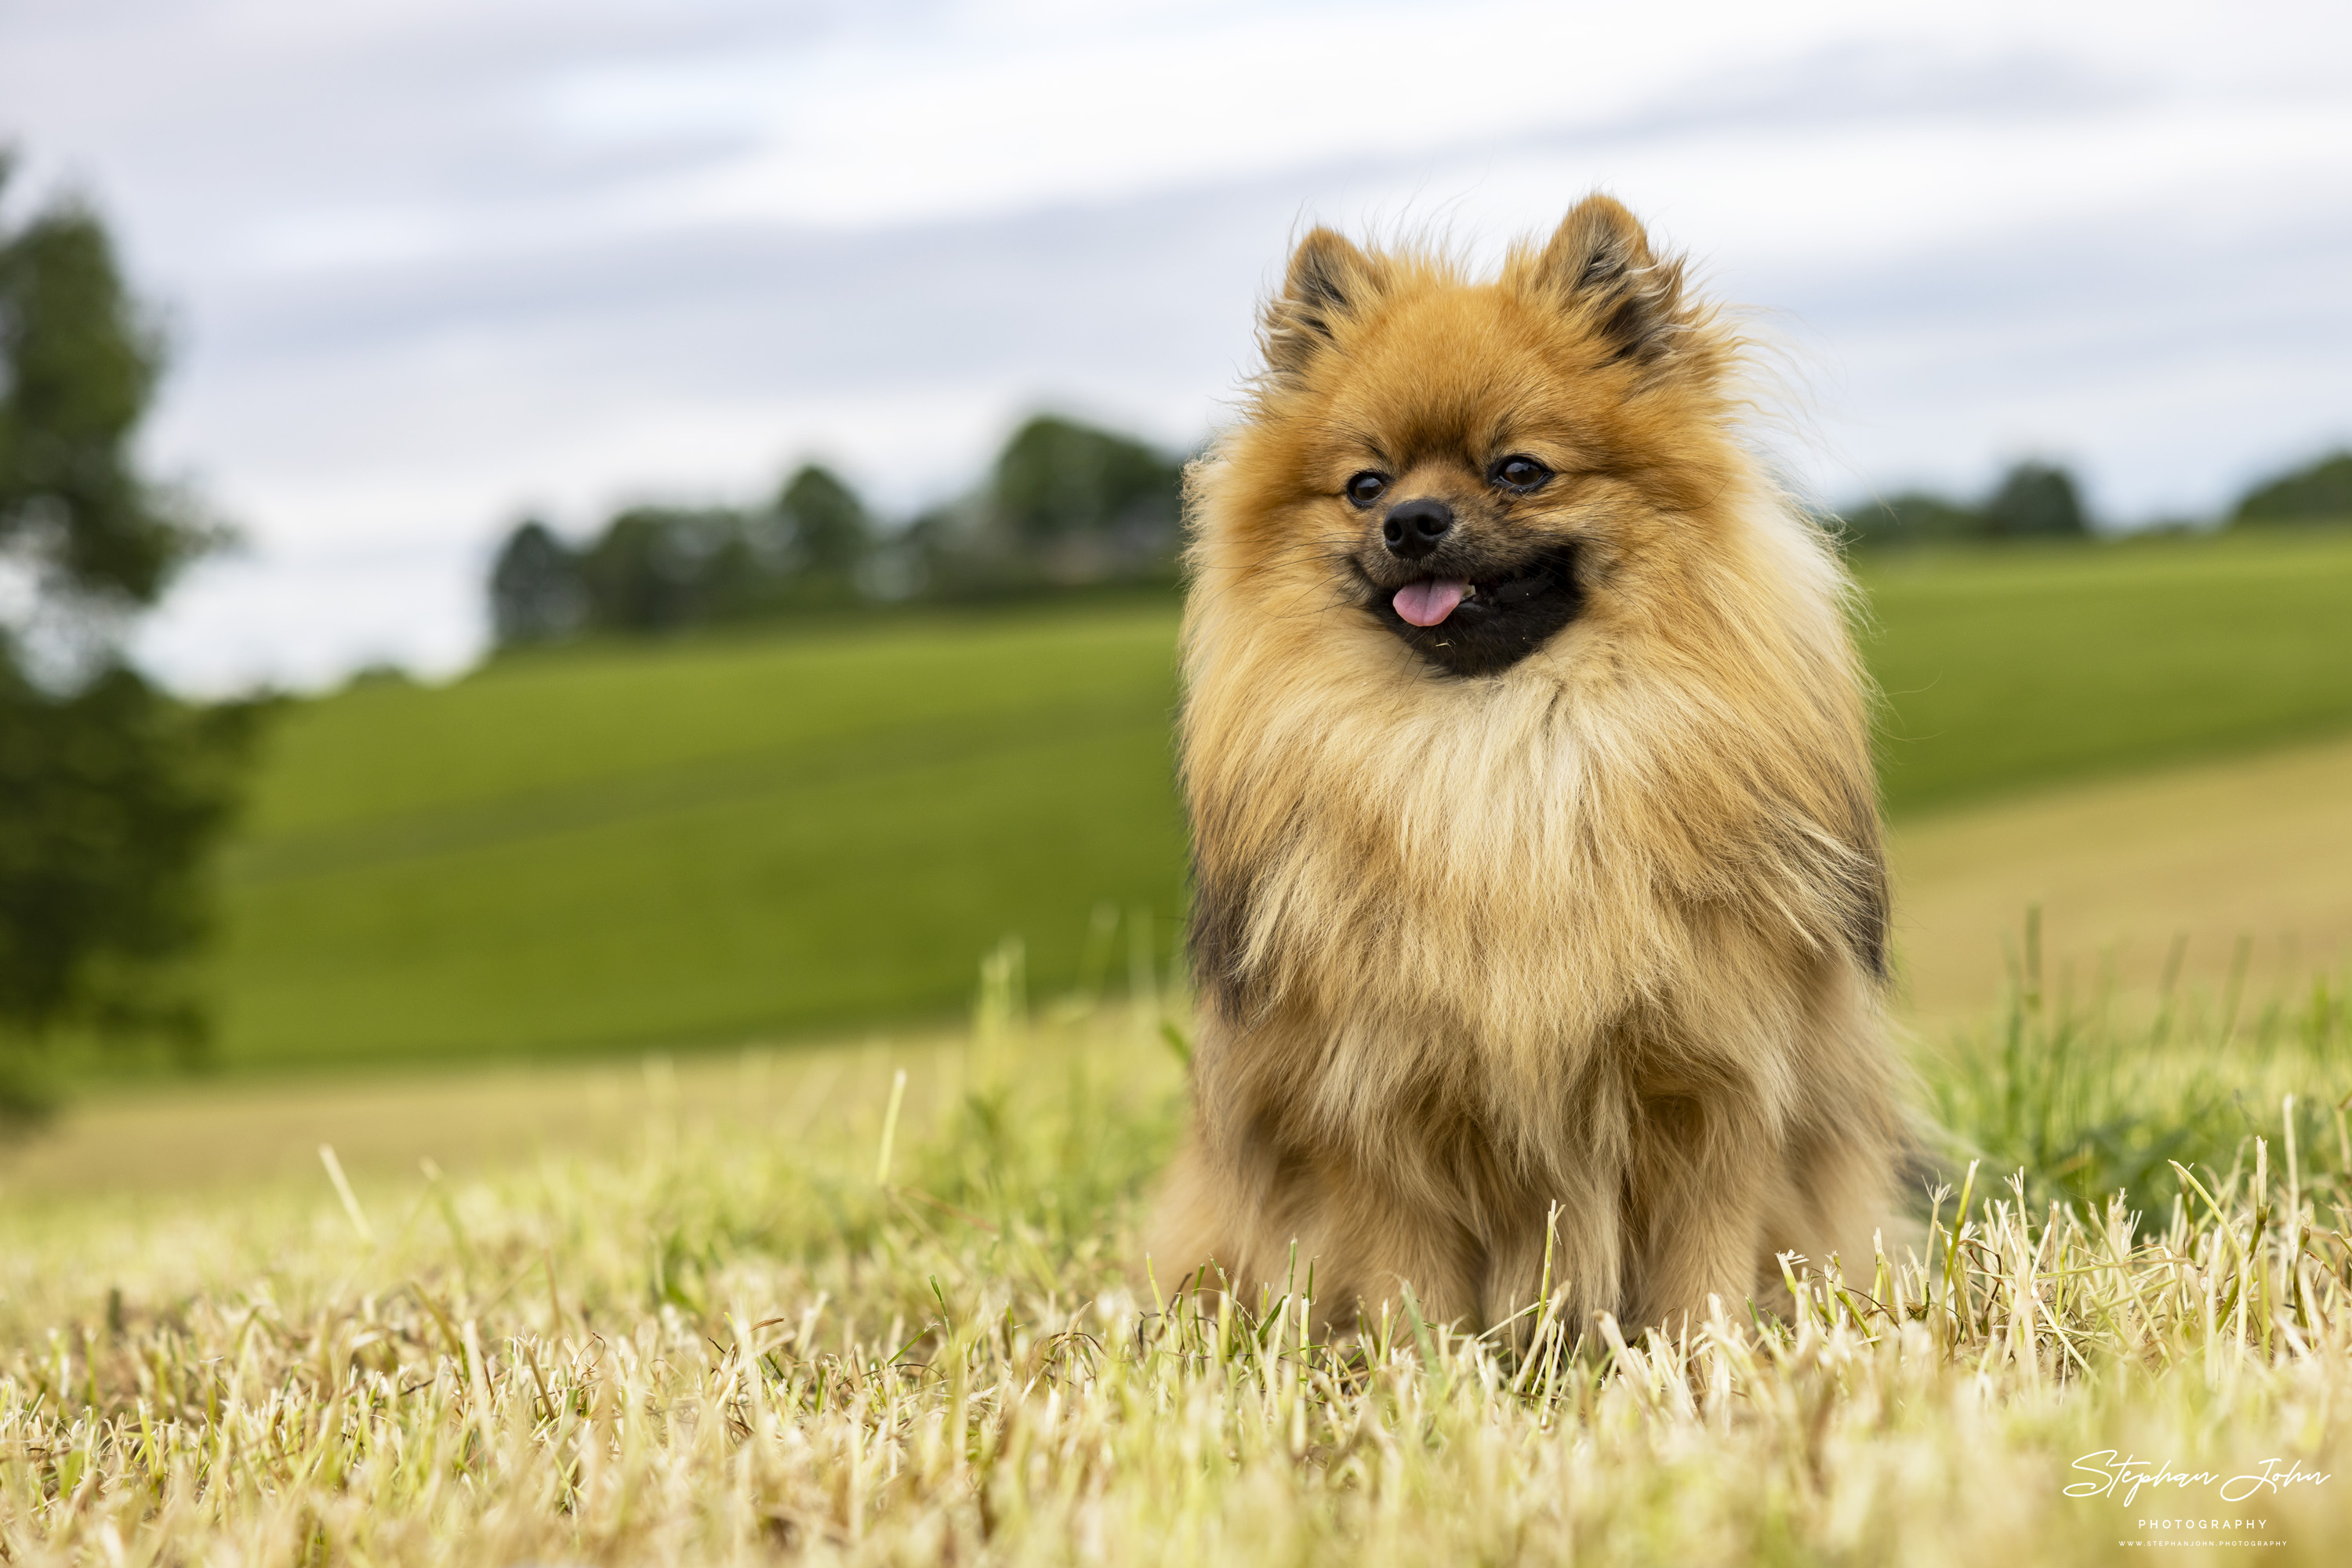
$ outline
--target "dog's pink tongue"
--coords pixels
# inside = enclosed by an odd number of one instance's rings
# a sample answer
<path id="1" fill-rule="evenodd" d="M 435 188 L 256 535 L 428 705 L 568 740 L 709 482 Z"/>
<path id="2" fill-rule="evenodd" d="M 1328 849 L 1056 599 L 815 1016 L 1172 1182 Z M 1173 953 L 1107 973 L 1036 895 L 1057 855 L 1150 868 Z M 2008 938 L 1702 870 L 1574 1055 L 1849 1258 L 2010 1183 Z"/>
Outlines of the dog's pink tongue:
<path id="1" fill-rule="evenodd" d="M 1458 580 L 1426 580 L 1408 584 L 1395 592 L 1393 606 L 1402 618 L 1417 626 L 1432 626 L 1444 622 L 1466 595 L 1467 583 Z"/>

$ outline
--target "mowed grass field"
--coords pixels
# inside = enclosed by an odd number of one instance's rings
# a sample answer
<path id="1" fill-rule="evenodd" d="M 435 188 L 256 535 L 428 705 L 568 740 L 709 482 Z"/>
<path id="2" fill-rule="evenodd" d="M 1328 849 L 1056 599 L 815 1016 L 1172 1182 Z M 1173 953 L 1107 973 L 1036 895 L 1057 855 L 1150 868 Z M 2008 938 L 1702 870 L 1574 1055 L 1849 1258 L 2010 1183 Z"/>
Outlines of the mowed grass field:
<path id="1" fill-rule="evenodd" d="M 229 917 L 222 957 L 223 1057 L 232 1064 L 530 1053 L 718 1039 L 953 1011 L 968 996 L 977 957 L 1006 933 L 1020 933 L 1057 983 L 1076 974 L 1096 904 L 1108 901 L 1131 929 L 1177 914 L 1183 836 L 1171 781 L 1174 606 L 926 621 L 728 641 L 607 647 L 505 662 L 446 689 L 369 686 L 297 709 L 275 737 L 249 830 L 228 861 Z"/>
<path id="2" fill-rule="evenodd" d="M 498 662 L 446 689 L 371 684 L 293 708 L 276 729 L 249 822 L 231 856 L 218 979 L 221 1063 L 228 1068 L 534 1056 L 821 1033 L 954 1013 L 969 996 L 975 961 L 1009 933 L 1024 939 L 1038 994 L 1065 992 L 1144 952 L 1164 967 L 1182 914 L 1183 842 L 1171 747 L 1177 605 L 1145 601 L 828 625 L 750 637 L 590 647 Z M 1885 788 L 1898 826 L 2048 787 L 2352 732 L 2352 533 L 2322 532 L 1920 557 L 1865 564 L 1868 658 L 1887 694 Z"/>
<path id="3" fill-rule="evenodd" d="M 1872 608 L 1864 650 L 1887 700 L 1880 757 L 1885 801 L 1895 818 L 2063 782 L 2219 756 L 2352 730 L 2352 529 L 2298 534 L 2273 533 L 1864 559 L 1860 574 Z"/>
<path id="4" fill-rule="evenodd" d="M 2019 957 L 2026 910 L 2036 910 L 2052 985 L 2088 1005 L 2104 993 L 2144 1000 L 2169 985 L 2180 995 L 2202 993 L 2219 1007 L 2234 994 L 2242 1024 L 2254 1028 L 2268 1008 L 2296 1005 L 2317 974 L 2343 974 L 2352 953 L 2352 736 L 2073 784 L 1898 820 L 1890 835 L 1899 1000 L 1911 1021 L 1923 1026 L 1978 1017 L 1992 1004 Z"/>
<path id="5" fill-rule="evenodd" d="M 2232 1036 L 2209 1016 L 2121 1031 L 2042 1005 L 2011 1013 L 2009 1047 L 1922 1063 L 1949 1185 L 1874 1257 L 1789 1259 L 1792 1310 L 1726 1300 L 1671 1337 L 1538 1299 L 1508 1333 L 1426 1321 L 1402 1292 L 1336 1336 L 1315 1331 L 1311 1277 L 1235 1301 L 1154 1272 L 1138 1238 L 1144 1191 L 1176 1134 L 1182 1074 L 1149 1010 L 1029 1015 L 999 985 L 968 1040 L 656 1058 L 627 1072 L 564 1063 L 501 1074 L 420 1074 L 440 1091 L 352 1098 L 336 1084 L 219 1086 L 158 1119 L 125 1098 L 89 1107 L 88 1165 L 11 1170 L 0 1215 L 0 1554 L 12 1563 L 395 1563 L 1295 1564 L 1562 1563 L 2084 1564 L 2167 1558 L 2337 1564 L 2352 1522 L 2352 1139 L 2339 1101 L 2352 1044 L 2340 989 L 2273 1030 Z M 281 1175 L 191 1188 L 189 1146 L 275 1134 L 308 1145 Z M 466 1159 L 504 1112 L 503 1150 Z"/>

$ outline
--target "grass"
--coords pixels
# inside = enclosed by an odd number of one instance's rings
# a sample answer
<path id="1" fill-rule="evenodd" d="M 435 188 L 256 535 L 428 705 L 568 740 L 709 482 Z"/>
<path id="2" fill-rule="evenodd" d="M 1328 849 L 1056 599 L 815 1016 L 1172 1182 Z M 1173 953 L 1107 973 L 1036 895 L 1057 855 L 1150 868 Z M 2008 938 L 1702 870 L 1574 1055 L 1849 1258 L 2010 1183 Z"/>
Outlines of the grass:
<path id="1" fill-rule="evenodd" d="M 1029 1018 L 1010 965 L 999 963 L 971 1039 L 907 1055 L 746 1056 L 737 1093 L 688 1110 L 655 1064 L 620 1152 L 559 1151 L 468 1175 L 322 1168 L 226 1197 L 81 1195 L 0 1212 L 0 1550 L 11 1563 L 2082 1563 L 2143 1556 L 2138 1542 L 2258 1543 L 2266 1561 L 2337 1562 L 2352 1506 L 2352 1150 L 2339 1098 L 2350 1084 L 2340 993 L 2311 1029 L 2280 1027 L 2259 1059 L 2204 1001 L 2114 1036 L 2134 1072 L 2084 1071 L 2094 1027 L 2024 995 L 2006 1025 L 2022 1042 L 1967 1069 L 1924 1064 L 1965 1146 L 2056 1155 L 2019 1176 L 1957 1158 L 1930 1219 L 1883 1258 L 1796 1261 L 1798 1310 L 1769 1321 L 1733 1303 L 1673 1342 L 1535 1310 L 1520 1353 L 1392 1303 L 1352 1338 L 1319 1343 L 1298 1293 L 1235 1306 L 1144 1286 L 1133 1253 L 1140 1190 L 1171 1141 L 1181 1077 L 1152 1009 L 1068 1005 Z M 2117 1195 L 2086 1185 L 2080 1149 L 2137 1150 L 2124 1122 L 2163 1139 L 2162 1190 Z M 2200 1114 L 2219 1083 L 2249 1096 L 2242 1122 Z M 2115 1479 L 2126 1459 L 2174 1478 L 2147 1489 Z"/>
<path id="2" fill-rule="evenodd" d="M 249 833 L 229 865 L 232 913 L 222 965 L 224 1058 L 236 1065 L 571 1051 L 647 1041 L 737 1040 L 763 1030 L 952 1012 L 966 998 L 972 959 L 1009 930 L 1024 933 L 1045 971 L 1067 984 L 1085 959 L 1090 907 L 1158 914 L 1172 938 L 1183 837 L 1172 787 L 1173 605 L 923 623 L 875 631 L 597 649 L 503 665 L 446 690 L 371 687 L 300 710 L 283 727 Z"/>
<path id="3" fill-rule="evenodd" d="M 2032 1198 L 2095 1208 L 2120 1191 L 2150 1204 L 2188 1200 L 2197 1189 L 2179 1175 L 2183 1167 L 2217 1164 L 2231 1151 L 2291 1121 L 2306 1148 L 2324 1142 L 2341 1124 L 2346 1104 L 2308 1098 L 2315 1084 L 2330 1095 L 2352 1088 L 2339 1073 L 2311 1076 L 2352 1056 L 2352 1006 L 2341 973 L 2320 973 L 2300 990 L 2252 1002 L 2247 991 L 2246 951 L 2218 993 L 2180 985 L 2179 947 L 2150 1013 L 2126 1022 L 2112 992 L 2082 996 L 2052 986 L 2043 963 L 2040 910 L 2029 910 L 2001 1012 L 1993 1024 L 1953 1032 L 1928 1073 L 1936 1126 L 1950 1133 L 1944 1162 L 1979 1159 L 1995 1170 L 2021 1173 Z M 2300 1110 L 2280 1097 L 2304 1094 Z"/>
<path id="4" fill-rule="evenodd" d="M 1864 648 L 1890 707 L 1881 765 L 1886 800 L 1896 816 L 2090 776 L 2111 775 L 2343 732 L 2352 722 L 2352 530 L 2303 535 L 2240 535 L 2089 547 L 2031 548 L 1867 563 L 1864 575 L 1878 631 Z"/>
<path id="5" fill-rule="evenodd" d="M 961 1003 L 972 960 L 1010 931 L 1024 936 L 1040 982 L 1066 987 L 1103 953 L 1087 912 L 1105 907 L 1164 952 L 1182 909 L 1182 833 L 1172 779 L 1175 605 L 1147 601 L 828 626 L 761 637 L 589 647 L 497 664 L 445 689 L 369 684 L 286 715 L 229 870 L 228 921 L 217 968 L 222 1063 L 231 1068 L 555 1055 L 831 1030 L 871 1020 L 946 1016 Z M 1865 564 L 1876 622 L 1867 652 L 1891 699 L 1886 790 L 1897 819 L 2001 794 L 2352 729 L 2352 533 L 2325 533 L 1948 556 Z"/>
<path id="6" fill-rule="evenodd" d="M 1897 956 L 1907 1017 L 1954 1022 L 1978 1014 L 2012 962 L 2020 912 L 2040 906 L 2051 991 L 2084 996 L 2098 989 L 2144 998 L 2183 982 L 2218 992 L 2232 979 L 2257 995 L 2295 986 L 2314 969 L 2352 959 L 2352 736 L 2255 754 L 2114 778 L 2100 778 L 1899 820 L 1890 837 Z"/>

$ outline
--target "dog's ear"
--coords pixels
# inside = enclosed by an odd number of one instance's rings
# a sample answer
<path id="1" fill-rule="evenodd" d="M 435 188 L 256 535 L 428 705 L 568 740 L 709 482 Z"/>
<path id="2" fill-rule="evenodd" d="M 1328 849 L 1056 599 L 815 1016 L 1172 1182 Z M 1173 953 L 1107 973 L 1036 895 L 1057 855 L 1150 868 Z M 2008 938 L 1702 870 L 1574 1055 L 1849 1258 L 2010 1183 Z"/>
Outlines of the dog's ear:
<path id="1" fill-rule="evenodd" d="M 1654 365 L 1671 356 L 1691 323 L 1684 291 L 1684 262 L 1678 258 L 1661 259 L 1653 253 L 1641 224 L 1620 202 L 1594 194 L 1570 210 L 1532 267 L 1532 281 L 1581 318 L 1607 349 L 1609 359 Z"/>
<path id="2" fill-rule="evenodd" d="M 1295 377 L 1336 340 L 1338 323 L 1367 304 L 1377 284 L 1377 267 L 1363 252 L 1334 230 L 1318 226 L 1300 241 L 1291 258 L 1283 288 L 1265 309 L 1263 340 L 1267 368 L 1278 377 Z"/>

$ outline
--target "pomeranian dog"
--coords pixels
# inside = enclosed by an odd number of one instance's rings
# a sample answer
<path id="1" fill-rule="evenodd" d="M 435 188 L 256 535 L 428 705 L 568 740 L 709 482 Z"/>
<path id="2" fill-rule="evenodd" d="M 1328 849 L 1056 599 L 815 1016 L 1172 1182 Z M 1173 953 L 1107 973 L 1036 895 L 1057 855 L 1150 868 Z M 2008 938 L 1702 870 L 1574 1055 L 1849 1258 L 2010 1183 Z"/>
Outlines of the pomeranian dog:
<path id="1" fill-rule="evenodd" d="M 1192 957 L 1203 1015 L 1192 1067 L 1195 1122 L 1160 1194 L 1150 1253 L 1160 1280 L 1181 1271 L 1249 1299 L 1309 1275 L 1327 1326 L 1412 1291 L 1428 1318 L 1498 1325 L 1539 1296 L 1546 1265 L 1575 1315 L 1662 1326 L 1774 1294 L 1783 1251 L 1867 1268 L 1906 1133 L 1881 1008 L 1888 918 L 1865 690 L 1844 621 L 1850 588 L 1832 543 L 1785 499 L 1739 437 L 1741 343 L 1618 202 L 1595 195 L 1484 282 L 1425 250 L 1368 252 L 1326 228 L 1306 236 L 1262 321 L 1265 365 L 1241 417 L 1191 472 L 1181 758 L 1195 858 Z"/>

